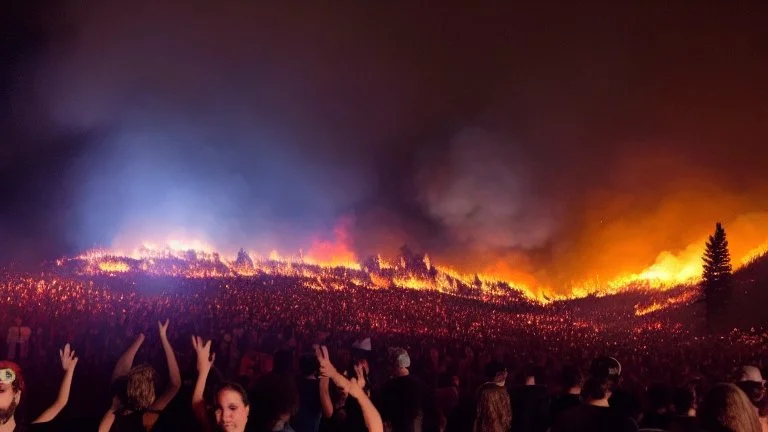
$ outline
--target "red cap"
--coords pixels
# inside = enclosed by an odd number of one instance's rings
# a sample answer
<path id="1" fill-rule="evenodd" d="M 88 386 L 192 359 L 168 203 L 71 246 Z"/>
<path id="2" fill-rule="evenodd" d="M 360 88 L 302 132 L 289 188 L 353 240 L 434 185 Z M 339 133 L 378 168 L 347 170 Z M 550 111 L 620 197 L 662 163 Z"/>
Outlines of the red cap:
<path id="1" fill-rule="evenodd" d="M 15 379 L 12 383 L 14 389 L 23 392 L 25 389 L 25 385 L 22 371 L 19 365 L 14 362 L 10 361 L 0 361 L 0 370 L 9 369 L 13 371 L 15 375 Z"/>

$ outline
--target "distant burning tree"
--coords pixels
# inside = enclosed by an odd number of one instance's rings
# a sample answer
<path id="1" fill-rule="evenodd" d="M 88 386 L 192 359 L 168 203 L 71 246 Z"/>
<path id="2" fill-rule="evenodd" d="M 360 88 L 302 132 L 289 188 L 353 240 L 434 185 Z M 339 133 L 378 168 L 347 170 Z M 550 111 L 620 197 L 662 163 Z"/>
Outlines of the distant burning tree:
<path id="1" fill-rule="evenodd" d="M 725 231 L 722 225 L 718 222 L 714 233 L 708 239 L 703 257 L 704 265 L 702 280 L 706 304 L 706 313 L 707 325 L 710 332 L 714 331 L 723 324 L 724 314 L 730 299 L 731 291 L 732 272 L 731 259 Z"/>

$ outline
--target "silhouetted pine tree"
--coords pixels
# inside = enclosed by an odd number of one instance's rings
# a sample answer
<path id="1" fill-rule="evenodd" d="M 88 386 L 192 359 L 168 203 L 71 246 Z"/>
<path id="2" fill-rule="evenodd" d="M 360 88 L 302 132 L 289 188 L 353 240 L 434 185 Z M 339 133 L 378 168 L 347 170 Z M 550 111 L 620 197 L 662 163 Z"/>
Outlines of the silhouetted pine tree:
<path id="1" fill-rule="evenodd" d="M 714 332 L 724 324 L 724 313 L 730 300 L 731 290 L 732 271 L 731 260 L 725 231 L 718 221 L 715 231 L 708 239 L 703 257 L 704 264 L 703 275 L 703 284 L 706 307 L 706 314 L 707 326 L 710 332 Z"/>

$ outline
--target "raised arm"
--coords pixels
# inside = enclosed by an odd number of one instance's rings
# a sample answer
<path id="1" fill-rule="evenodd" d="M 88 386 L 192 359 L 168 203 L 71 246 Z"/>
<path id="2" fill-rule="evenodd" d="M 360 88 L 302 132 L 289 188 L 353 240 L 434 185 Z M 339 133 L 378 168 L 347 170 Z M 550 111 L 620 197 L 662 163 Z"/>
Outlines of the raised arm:
<path id="1" fill-rule="evenodd" d="M 321 406 L 322 414 L 325 418 L 331 418 L 333 415 L 333 403 L 330 394 L 330 378 L 326 377 L 320 377 L 319 382 L 320 402 Z"/>
<path id="2" fill-rule="evenodd" d="M 111 382 L 114 382 L 118 377 L 127 375 L 131 368 L 135 357 L 144 340 L 144 334 L 140 333 L 129 348 L 123 354 L 118 360 L 113 371 Z"/>
<path id="3" fill-rule="evenodd" d="M 168 405 L 178 392 L 181 386 L 181 378 L 175 354 L 167 336 L 167 329 L 170 321 L 166 319 L 165 323 L 158 323 L 159 334 L 163 348 L 166 357 L 170 380 L 168 387 L 165 391 L 152 405 L 150 409 L 153 411 L 162 411 Z"/>
<path id="4" fill-rule="evenodd" d="M 75 352 L 71 349 L 69 344 L 66 344 L 63 350 L 60 350 L 60 358 L 62 367 L 65 373 L 59 391 L 57 398 L 54 403 L 31 423 L 44 423 L 53 420 L 67 404 L 69 397 L 74 370 L 79 358 L 75 357 Z"/>
<path id="5" fill-rule="evenodd" d="M 349 380 L 339 373 L 332 364 L 329 359 L 327 348 L 324 346 L 315 346 L 315 352 L 320 364 L 321 375 L 329 378 L 338 386 L 348 391 L 349 395 L 355 398 L 360 405 L 366 427 L 369 432 L 383 432 L 383 422 L 379 413 L 363 389 L 365 385 L 363 372 L 361 366 L 355 366 L 356 376 Z"/>
<path id="6" fill-rule="evenodd" d="M 102 418 L 99 425 L 98 432 L 109 432 L 114 422 L 116 414 L 115 414 L 119 406 L 119 402 L 116 396 L 113 399 L 113 403 L 111 407 L 105 414 Z"/>
<path id="7" fill-rule="evenodd" d="M 203 339 L 198 336 L 192 336 L 192 341 L 193 347 L 196 353 L 197 361 L 198 377 L 193 391 L 192 400 L 192 408 L 195 415 L 199 422 L 207 430 L 211 428 L 208 422 L 208 417 L 206 416 L 205 403 L 203 397 L 205 387 L 208 376 L 215 359 L 215 354 L 211 355 L 210 351 L 211 341 L 203 342 Z"/>
<path id="8" fill-rule="evenodd" d="M 350 381 L 350 395 L 356 399 L 360 405 L 366 426 L 370 432 L 383 432 L 383 422 L 379 412 L 375 407 L 365 391 L 365 377 L 362 366 L 356 366 L 355 368 L 357 377 L 353 377 Z"/>

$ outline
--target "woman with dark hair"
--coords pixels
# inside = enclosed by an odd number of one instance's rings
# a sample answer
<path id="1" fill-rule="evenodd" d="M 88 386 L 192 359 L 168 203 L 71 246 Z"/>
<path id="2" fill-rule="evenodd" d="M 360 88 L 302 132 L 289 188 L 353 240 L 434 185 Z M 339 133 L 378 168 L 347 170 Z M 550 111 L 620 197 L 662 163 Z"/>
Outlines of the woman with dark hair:
<path id="1" fill-rule="evenodd" d="M 192 406 L 194 414 L 205 431 L 210 431 L 214 430 L 230 432 L 241 432 L 245 430 L 250 412 L 250 402 L 246 391 L 240 384 L 228 382 L 218 388 L 214 397 L 214 406 L 215 428 L 211 423 L 204 400 L 204 392 L 207 379 L 215 359 L 215 355 L 210 353 L 211 340 L 204 342 L 202 338 L 193 335 L 192 340 L 193 347 L 196 353 L 198 374 L 192 397 Z"/>
<path id="2" fill-rule="evenodd" d="M 144 340 L 144 335 L 140 334 L 134 342 L 118 361 L 113 372 L 112 381 L 113 404 L 109 411 L 105 414 L 99 426 L 99 432 L 118 431 L 147 431 L 151 431 L 158 419 L 160 414 L 173 399 L 181 387 L 181 379 L 178 365 L 174 353 L 167 336 L 168 320 L 163 323 L 158 322 L 159 334 L 166 358 L 168 367 L 170 380 L 168 388 L 157 398 L 154 384 L 157 379 L 157 372 L 150 365 L 142 365 L 132 368 L 133 361 Z"/>
<path id="3" fill-rule="evenodd" d="M 705 397 L 698 411 L 698 415 L 701 428 L 709 432 L 761 432 L 761 427 L 756 413 L 746 394 L 734 384 L 717 384 Z"/>
<path id="4" fill-rule="evenodd" d="M 15 413 L 21 401 L 22 395 L 26 389 L 24 377 L 21 369 L 18 364 L 10 361 L 0 361 L 0 430 L 16 431 L 25 428 L 16 424 Z M 58 396 L 54 403 L 35 419 L 31 424 L 45 423 L 53 420 L 67 404 L 69 397 L 74 370 L 78 360 L 74 351 L 70 349 L 70 345 L 66 343 L 65 348 L 59 351 L 62 369 L 66 371 L 60 387 Z"/>
<path id="5" fill-rule="evenodd" d="M 219 430 L 229 432 L 240 432 L 245 430 L 250 410 L 250 404 L 247 392 L 240 384 L 230 382 L 226 382 L 219 387 L 216 393 L 216 399 L 214 407 L 215 417 Z"/>

